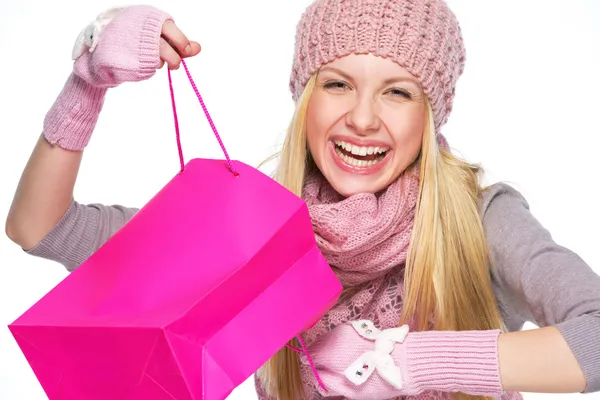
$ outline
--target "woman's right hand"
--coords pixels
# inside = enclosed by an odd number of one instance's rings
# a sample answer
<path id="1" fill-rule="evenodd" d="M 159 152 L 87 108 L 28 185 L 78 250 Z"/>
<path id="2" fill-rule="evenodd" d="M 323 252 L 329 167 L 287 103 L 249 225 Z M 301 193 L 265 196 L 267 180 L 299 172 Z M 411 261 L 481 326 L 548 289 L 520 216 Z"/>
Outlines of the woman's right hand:
<path id="1" fill-rule="evenodd" d="M 159 68 L 162 68 L 165 63 L 167 64 L 169 69 L 178 69 L 182 58 L 192 57 L 200 53 L 201 47 L 199 43 L 194 41 L 190 41 L 187 37 L 177 26 L 172 20 L 166 20 L 163 25 L 161 34 L 159 56 L 160 54 L 160 63 Z"/>
<path id="2" fill-rule="evenodd" d="M 178 68 L 182 58 L 194 56 L 200 52 L 200 44 L 190 41 L 176 25 L 168 14 L 148 5 L 112 9 L 102 14 L 81 32 L 73 50 L 74 67 L 63 89 L 44 119 L 43 136 L 39 139 L 19 182 L 6 222 L 6 233 L 15 242 L 25 249 L 31 249 L 56 225 L 73 201 L 73 190 L 82 158 L 82 151 L 88 144 L 102 107 L 107 89 L 125 82 L 133 82 L 151 78 L 165 63 L 170 68 Z M 73 237 L 74 242 L 83 238 Z M 191 51 L 185 50 L 189 44 Z"/>
<path id="3" fill-rule="evenodd" d="M 109 9 L 101 14 L 80 33 L 73 50 L 73 56 L 75 60 L 74 73 L 89 84 L 99 88 L 108 88 L 117 86 L 122 83 L 140 81 L 151 77 L 166 63 L 170 69 L 177 69 L 182 58 L 196 56 L 200 51 L 200 44 L 190 40 L 177 26 L 170 15 L 154 7 L 141 5 Z"/>

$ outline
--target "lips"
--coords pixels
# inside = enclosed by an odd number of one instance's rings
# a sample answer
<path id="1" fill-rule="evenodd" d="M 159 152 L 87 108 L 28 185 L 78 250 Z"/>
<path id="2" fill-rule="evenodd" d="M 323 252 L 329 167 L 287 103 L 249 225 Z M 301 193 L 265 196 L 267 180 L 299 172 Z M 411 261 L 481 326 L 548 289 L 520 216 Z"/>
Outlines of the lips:
<path id="1" fill-rule="evenodd" d="M 382 143 L 354 143 L 347 140 L 335 139 L 331 141 L 329 146 L 332 157 L 339 168 L 346 172 L 354 173 L 364 175 L 372 174 L 377 172 L 385 165 L 390 158 L 390 147 Z"/>

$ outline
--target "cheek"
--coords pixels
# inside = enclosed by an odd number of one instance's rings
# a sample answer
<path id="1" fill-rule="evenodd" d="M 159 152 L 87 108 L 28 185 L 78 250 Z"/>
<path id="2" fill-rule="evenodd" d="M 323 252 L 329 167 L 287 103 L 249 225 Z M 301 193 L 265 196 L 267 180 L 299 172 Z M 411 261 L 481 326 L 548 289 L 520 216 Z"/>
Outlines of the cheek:
<path id="1" fill-rule="evenodd" d="M 318 157 L 323 153 L 326 147 L 327 135 L 334 121 L 333 114 L 330 106 L 323 101 L 319 95 L 314 95 L 309 102 L 307 110 L 306 123 L 307 138 L 308 146 L 313 156 Z"/>
<path id="2" fill-rule="evenodd" d="M 408 163 L 412 162 L 418 155 L 422 143 L 422 139 L 425 122 L 424 124 L 425 113 L 423 107 L 419 107 L 403 113 L 397 113 L 391 114 L 387 124 L 396 148 L 397 155 L 403 160 L 407 160 Z"/>

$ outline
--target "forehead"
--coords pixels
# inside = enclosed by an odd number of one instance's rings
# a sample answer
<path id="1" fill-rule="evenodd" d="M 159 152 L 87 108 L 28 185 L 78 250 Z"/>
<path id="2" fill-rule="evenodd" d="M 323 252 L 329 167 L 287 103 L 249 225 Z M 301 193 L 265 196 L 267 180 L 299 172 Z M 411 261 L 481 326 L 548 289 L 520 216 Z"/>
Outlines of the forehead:
<path id="1" fill-rule="evenodd" d="M 369 54 L 352 54 L 338 58 L 329 63 L 325 64 L 321 67 L 321 71 L 337 70 L 353 77 L 358 78 L 362 76 L 380 77 L 386 79 L 392 76 L 402 78 L 413 78 L 416 82 L 416 77 L 405 68 L 399 64 L 389 59 L 368 53 Z"/>

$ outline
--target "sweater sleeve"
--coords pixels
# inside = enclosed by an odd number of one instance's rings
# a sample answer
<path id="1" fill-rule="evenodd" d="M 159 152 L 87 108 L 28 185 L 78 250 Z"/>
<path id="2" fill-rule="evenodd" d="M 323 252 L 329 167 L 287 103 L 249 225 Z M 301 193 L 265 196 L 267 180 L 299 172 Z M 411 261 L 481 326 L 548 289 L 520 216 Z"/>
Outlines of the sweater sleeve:
<path id="1" fill-rule="evenodd" d="M 73 200 L 64 214 L 59 221 L 37 245 L 30 249 L 25 250 L 28 254 L 57 262 L 64 266 L 71 272 L 87 259 L 130 219 L 138 210 L 137 208 L 129 208 L 118 205 L 109 206 L 98 204 L 83 205 Z"/>
<path id="2" fill-rule="evenodd" d="M 525 319 L 541 327 L 554 325 L 559 329 L 580 365 L 587 380 L 587 387 L 583 393 L 600 392 L 600 277 L 574 252 L 554 242 L 550 234 L 530 212 L 528 203 L 518 191 L 505 184 L 496 184 L 487 189 L 483 196 L 483 224 L 492 259 L 492 279 L 517 307 Z"/>

